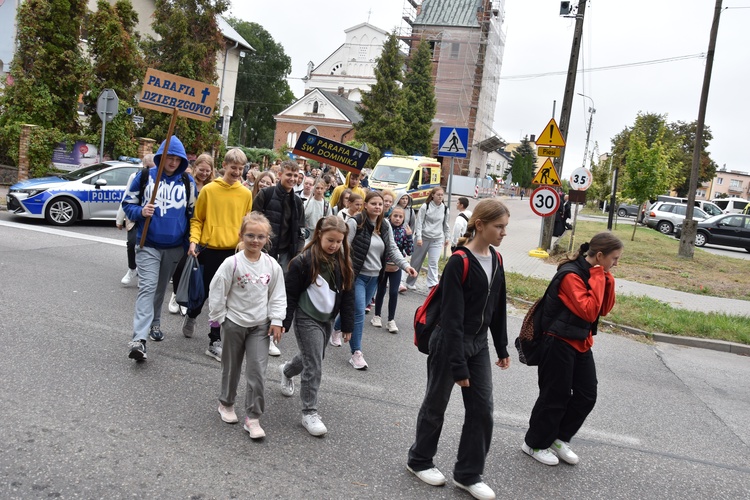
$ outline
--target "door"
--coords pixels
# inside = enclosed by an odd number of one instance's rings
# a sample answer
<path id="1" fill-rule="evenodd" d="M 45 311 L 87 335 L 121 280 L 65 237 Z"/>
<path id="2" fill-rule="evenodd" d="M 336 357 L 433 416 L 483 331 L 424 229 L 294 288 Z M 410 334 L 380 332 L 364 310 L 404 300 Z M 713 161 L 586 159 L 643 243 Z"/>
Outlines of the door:
<path id="1" fill-rule="evenodd" d="M 718 221 L 716 229 L 712 232 L 715 236 L 711 239 L 711 243 L 728 246 L 740 246 L 739 241 L 740 236 L 744 229 L 745 220 L 743 215 L 733 215 L 722 218 Z"/>
<path id="2" fill-rule="evenodd" d="M 101 173 L 86 181 L 90 186 L 89 204 L 89 211 L 88 218 L 97 219 L 115 219 L 118 210 L 124 193 L 126 189 L 127 182 L 131 174 L 139 170 L 138 166 L 124 166 L 122 167 L 116 167 Z"/>

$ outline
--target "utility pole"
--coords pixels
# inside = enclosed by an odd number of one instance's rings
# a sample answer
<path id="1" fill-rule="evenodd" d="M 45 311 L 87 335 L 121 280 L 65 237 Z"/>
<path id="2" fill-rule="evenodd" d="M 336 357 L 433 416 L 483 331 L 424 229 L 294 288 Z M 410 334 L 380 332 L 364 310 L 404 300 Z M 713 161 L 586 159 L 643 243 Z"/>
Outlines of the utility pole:
<path id="1" fill-rule="evenodd" d="M 722 0 L 716 0 L 713 20 L 710 33 L 710 37 L 699 107 L 698 120 L 697 120 L 691 173 L 688 196 L 688 206 L 683 224 L 678 252 L 678 256 L 692 259 L 694 255 L 694 248 L 697 223 L 693 218 L 693 211 L 698 179 L 703 140 L 704 125 L 713 63 L 720 16 L 722 8 Z"/>
<path id="2" fill-rule="evenodd" d="M 570 57 L 559 125 L 559 129 L 566 144 L 569 126 L 572 104 L 574 93 L 584 20 L 586 5 L 587 0 L 579 0 L 576 15 L 576 21 Z M 554 224 L 554 217 L 546 217 L 542 237 L 542 247 L 545 251 L 550 249 Z M 566 148 L 562 148 L 561 154 L 559 158 L 555 160 L 554 165 L 558 175 L 561 179 L 562 167 Z"/>

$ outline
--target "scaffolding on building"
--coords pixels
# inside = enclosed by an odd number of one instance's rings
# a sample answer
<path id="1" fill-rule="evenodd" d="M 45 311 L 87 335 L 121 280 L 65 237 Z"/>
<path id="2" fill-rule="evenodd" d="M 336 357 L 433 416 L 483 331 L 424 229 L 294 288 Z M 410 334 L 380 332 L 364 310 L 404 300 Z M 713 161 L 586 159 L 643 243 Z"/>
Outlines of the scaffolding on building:
<path id="1" fill-rule="evenodd" d="M 469 129 L 468 156 L 466 160 L 456 162 L 456 173 L 461 175 L 484 176 L 486 170 L 487 152 L 497 149 L 503 142 L 493 130 L 493 123 L 505 38 L 502 28 L 504 13 L 504 0 L 405 0 L 399 36 L 413 50 L 422 39 L 430 42 L 433 54 L 433 71 L 436 97 L 435 134 L 433 140 L 433 153 L 437 154 L 439 128 L 444 126 L 465 127 Z"/>

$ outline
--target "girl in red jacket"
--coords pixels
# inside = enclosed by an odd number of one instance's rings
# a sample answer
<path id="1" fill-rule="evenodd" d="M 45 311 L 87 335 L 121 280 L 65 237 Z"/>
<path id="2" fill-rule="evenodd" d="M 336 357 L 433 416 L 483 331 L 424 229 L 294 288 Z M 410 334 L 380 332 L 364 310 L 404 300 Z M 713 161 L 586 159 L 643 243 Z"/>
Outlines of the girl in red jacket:
<path id="1" fill-rule="evenodd" d="M 623 249 L 623 243 L 611 232 L 603 232 L 594 236 L 589 243 L 584 243 L 576 254 L 560 264 L 543 301 L 541 324 L 545 334 L 541 344 L 538 371 L 540 394 L 533 409 L 522 450 L 536 460 L 547 465 L 556 465 L 562 460 L 572 465 L 578 463 L 579 458 L 570 448 L 569 443 L 594 407 L 597 395 L 597 379 L 593 355 L 591 349 L 599 318 L 609 313 L 615 302 L 615 281 L 610 271 L 617 264 Z"/>

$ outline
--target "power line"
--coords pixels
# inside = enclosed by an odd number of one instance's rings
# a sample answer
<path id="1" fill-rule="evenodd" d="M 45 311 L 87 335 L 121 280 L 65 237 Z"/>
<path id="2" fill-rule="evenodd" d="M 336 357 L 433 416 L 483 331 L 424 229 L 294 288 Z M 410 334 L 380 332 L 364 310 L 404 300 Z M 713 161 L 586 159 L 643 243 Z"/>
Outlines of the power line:
<path id="1" fill-rule="evenodd" d="M 601 71 L 634 67 L 667 63 L 691 59 L 702 58 L 706 58 L 706 53 L 698 53 L 689 55 L 660 59 L 606 66 L 596 67 L 585 69 L 579 69 L 577 73 L 587 73 L 597 71 Z M 548 76 L 566 75 L 567 71 L 557 71 L 555 72 L 549 72 L 508 76 L 501 76 L 500 80 L 513 80 L 530 79 Z"/>

